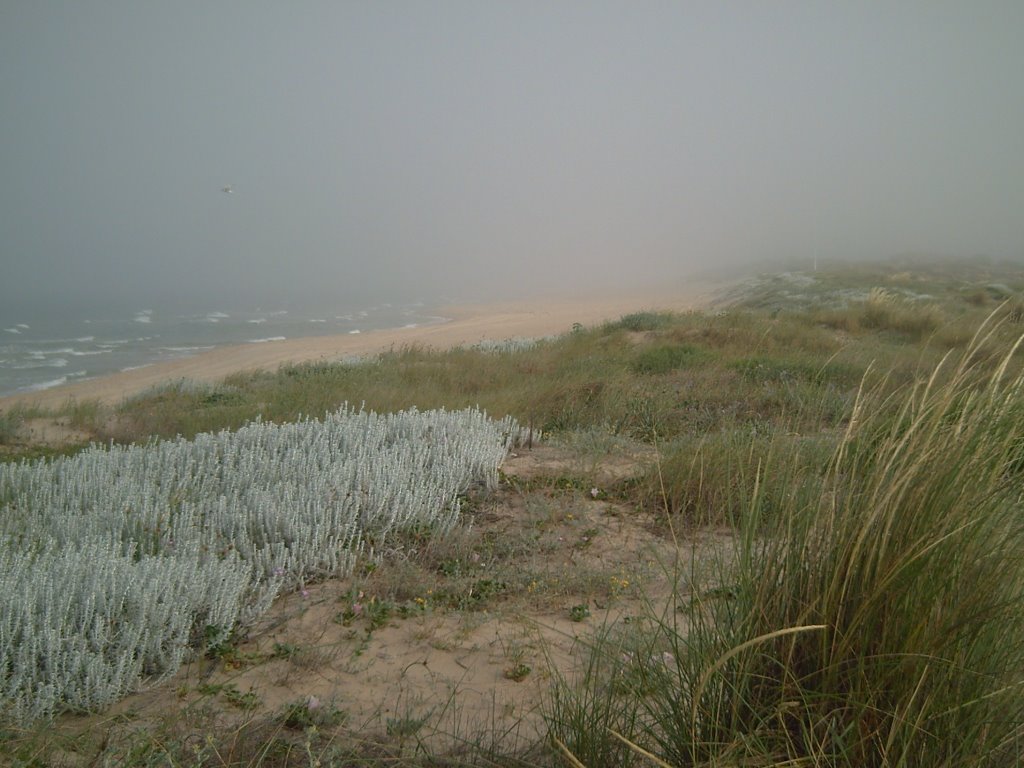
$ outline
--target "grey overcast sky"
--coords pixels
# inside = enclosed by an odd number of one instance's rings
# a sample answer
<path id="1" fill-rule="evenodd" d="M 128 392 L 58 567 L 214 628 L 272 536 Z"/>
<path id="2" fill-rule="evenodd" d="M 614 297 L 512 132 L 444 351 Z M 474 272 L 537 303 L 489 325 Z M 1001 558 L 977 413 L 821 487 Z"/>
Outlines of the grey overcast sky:
<path id="1" fill-rule="evenodd" d="M 137 307 L 166 301 L 337 300 L 493 296 L 545 290 L 584 292 L 644 280 L 676 281 L 694 268 L 763 259 L 872 258 L 907 252 L 1024 258 L 1024 2 L 1005 2 L 548 2 L 343 2 L 4 0 L 0 4 L 0 301 L 5 305 L 120 303 Z"/>

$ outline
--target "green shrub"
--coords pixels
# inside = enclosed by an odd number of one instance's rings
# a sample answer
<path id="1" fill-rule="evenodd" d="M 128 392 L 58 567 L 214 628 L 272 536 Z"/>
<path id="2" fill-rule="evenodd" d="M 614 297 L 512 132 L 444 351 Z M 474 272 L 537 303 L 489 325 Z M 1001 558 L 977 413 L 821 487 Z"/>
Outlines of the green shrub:
<path id="1" fill-rule="evenodd" d="M 606 324 L 606 330 L 624 330 L 636 332 L 653 331 L 662 328 L 671 323 L 673 317 L 671 313 L 663 312 L 644 311 L 624 315 L 617 322 Z"/>
<path id="2" fill-rule="evenodd" d="M 19 409 L 10 409 L 5 411 L 0 411 L 0 445 L 8 445 L 14 443 L 18 437 L 24 420 L 22 411 Z"/>
<path id="3" fill-rule="evenodd" d="M 685 345 L 659 345 L 645 349 L 637 355 L 632 364 L 633 372 L 651 375 L 668 373 L 694 364 L 708 357 L 702 349 Z"/>
<path id="4" fill-rule="evenodd" d="M 832 382 L 847 385 L 855 384 L 861 373 L 856 367 L 831 361 L 822 362 L 818 360 L 813 361 L 775 358 L 763 356 L 746 358 L 731 363 L 729 367 L 738 372 L 743 379 L 757 383 L 799 381 L 821 384 Z"/>

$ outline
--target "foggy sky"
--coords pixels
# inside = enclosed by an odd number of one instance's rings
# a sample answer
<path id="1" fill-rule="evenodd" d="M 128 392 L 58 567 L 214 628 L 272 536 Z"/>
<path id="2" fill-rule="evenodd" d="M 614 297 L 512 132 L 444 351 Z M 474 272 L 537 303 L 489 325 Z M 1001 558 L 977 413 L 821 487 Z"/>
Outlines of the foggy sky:
<path id="1" fill-rule="evenodd" d="M 695 267 L 766 259 L 873 258 L 906 252 L 1024 258 L 1024 3 L 567 2 L 182 2 L 8 0 L 0 4 L 0 306 L 8 310 L 42 303 L 152 305 L 164 301 L 325 300 L 497 296 L 550 289 L 585 292 L 636 280 L 678 281 Z"/>

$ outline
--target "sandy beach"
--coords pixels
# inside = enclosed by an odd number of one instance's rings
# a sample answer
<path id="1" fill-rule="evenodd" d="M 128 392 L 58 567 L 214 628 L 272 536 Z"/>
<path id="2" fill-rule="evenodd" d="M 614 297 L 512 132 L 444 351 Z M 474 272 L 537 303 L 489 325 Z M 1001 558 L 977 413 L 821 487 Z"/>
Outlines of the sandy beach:
<path id="1" fill-rule="evenodd" d="M 297 338 L 258 344 L 245 344 L 220 347 L 201 354 L 39 391 L 0 398 L 0 410 L 18 405 L 57 408 L 70 400 L 91 401 L 114 404 L 157 385 L 177 379 L 216 382 L 233 373 L 252 370 L 274 370 L 283 364 L 322 361 L 329 362 L 413 345 L 440 350 L 490 340 L 497 341 L 514 338 L 535 338 L 571 331 L 575 323 L 590 326 L 636 311 L 651 310 L 683 311 L 707 306 L 724 288 L 722 283 L 694 282 L 674 291 L 587 298 L 547 298 L 445 307 L 440 312 L 450 320 L 435 325 L 370 331 L 356 334 Z"/>

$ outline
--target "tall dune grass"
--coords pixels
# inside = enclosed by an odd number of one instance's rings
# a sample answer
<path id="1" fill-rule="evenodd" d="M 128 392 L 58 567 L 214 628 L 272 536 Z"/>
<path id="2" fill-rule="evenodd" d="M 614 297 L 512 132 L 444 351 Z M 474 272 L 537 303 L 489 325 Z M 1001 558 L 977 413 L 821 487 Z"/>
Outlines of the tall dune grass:
<path id="1" fill-rule="evenodd" d="M 972 351 L 988 341 L 978 337 L 959 361 L 947 360 L 930 377 L 893 395 L 879 387 L 861 392 L 827 470 L 817 477 L 805 471 L 809 462 L 793 459 L 760 467 L 760 480 L 748 492 L 745 518 L 730 563 L 724 559 L 715 589 L 695 584 L 690 595 L 676 595 L 680 610 L 651 615 L 653 627 L 634 640 L 635 651 L 623 657 L 621 642 L 597 645 L 608 662 L 584 681 L 582 690 L 561 689 L 549 711 L 554 734 L 588 766 L 650 762 L 641 749 L 672 765 L 946 766 L 1019 764 L 1024 752 L 1024 452 L 1024 377 L 1006 375 L 1016 346 L 996 369 L 975 364 Z M 618 699 L 603 722 L 603 740 L 574 726 L 597 692 Z M 763 492 L 785 481 L 795 489 L 790 495 Z"/>

